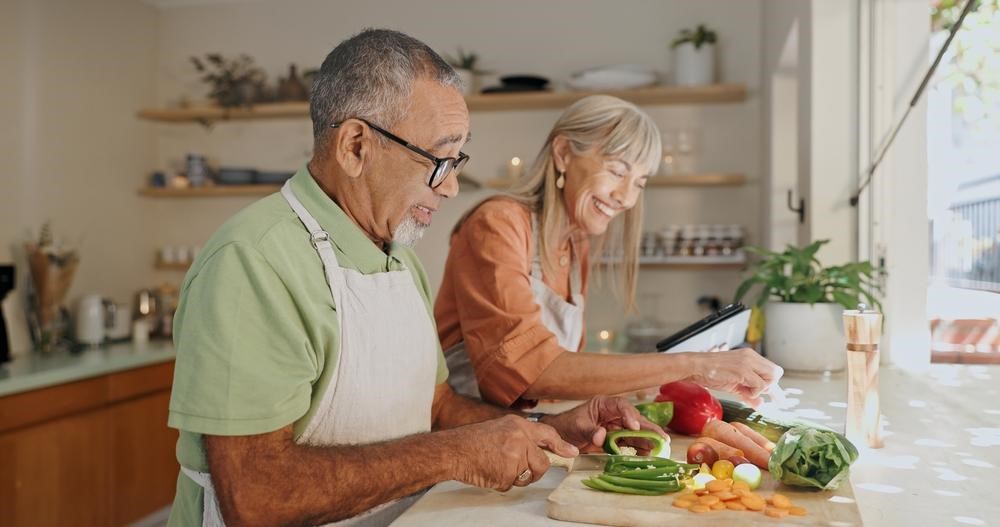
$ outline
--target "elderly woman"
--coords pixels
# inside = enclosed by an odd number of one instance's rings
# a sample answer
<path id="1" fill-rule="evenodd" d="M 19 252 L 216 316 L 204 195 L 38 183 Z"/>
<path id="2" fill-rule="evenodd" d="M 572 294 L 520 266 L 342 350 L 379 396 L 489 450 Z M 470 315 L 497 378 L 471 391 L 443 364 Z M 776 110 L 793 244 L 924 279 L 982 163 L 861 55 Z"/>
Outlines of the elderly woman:
<path id="1" fill-rule="evenodd" d="M 439 335 L 451 373 L 448 381 L 460 392 L 506 406 L 531 406 L 537 398 L 582 399 L 598 394 L 624 393 L 678 380 L 690 380 L 711 388 L 732 392 L 752 402 L 781 376 L 781 369 L 749 349 L 710 353 L 647 354 L 620 356 L 574 353 L 584 346 L 584 305 L 591 268 L 591 254 L 623 254 L 623 258 L 606 269 L 625 308 L 633 307 L 638 269 L 638 247 L 642 222 L 642 192 L 649 176 L 656 171 L 661 151 L 659 133 L 652 119 L 631 103 L 607 95 L 585 97 L 568 108 L 555 124 L 530 171 L 507 196 L 489 198 L 469 211 L 454 228 L 443 280 L 434 309 Z"/>

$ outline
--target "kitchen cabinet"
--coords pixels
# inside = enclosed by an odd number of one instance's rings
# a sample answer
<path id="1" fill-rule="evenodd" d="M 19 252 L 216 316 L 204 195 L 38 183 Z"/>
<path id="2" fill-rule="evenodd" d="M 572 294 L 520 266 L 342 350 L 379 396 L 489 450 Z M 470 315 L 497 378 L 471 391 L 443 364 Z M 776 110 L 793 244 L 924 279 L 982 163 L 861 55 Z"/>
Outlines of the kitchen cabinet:
<path id="1" fill-rule="evenodd" d="M 169 362 L 0 397 L 0 526 L 127 525 L 172 503 L 178 467 L 173 453 L 178 433 L 166 426 L 173 362 Z"/>

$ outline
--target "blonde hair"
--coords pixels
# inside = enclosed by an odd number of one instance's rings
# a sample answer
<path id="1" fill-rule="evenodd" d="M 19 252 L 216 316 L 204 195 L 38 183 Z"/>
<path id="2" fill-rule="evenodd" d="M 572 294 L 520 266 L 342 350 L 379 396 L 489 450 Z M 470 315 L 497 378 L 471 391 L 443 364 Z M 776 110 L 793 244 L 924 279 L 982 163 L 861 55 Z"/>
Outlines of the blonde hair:
<path id="1" fill-rule="evenodd" d="M 633 104 L 612 96 L 594 95 L 579 100 L 566 109 L 556 122 L 529 171 L 509 191 L 510 197 L 526 205 L 538 215 L 539 226 L 538 241 L 543 273 L 553 276 L 556 266 L 553 257 L 559 245 L 559 238 L 567 229 L 569 220 L 563 203 L 562 192 L 556 186 L 557 173 L 553 153 L 553 140 L 559 136 L 566 138 L 574 155 L 595 149 L 602 155 L 624 160 L 634 166 L 644 168 L 646 174 L 654 175 L 658 168 L 661 154 L 660 133 L 652 119 Z M 605 233 L 597 238 L 591 247 L 591 263 L 606 253 L 612 255 L 612 260 L 605 268 L 604 276 L 612 283 L 615 294 L 628 311 L 635 310 L 635 294 L 638 271 L 638 251 L 642 229 L 642 198 L 633 208 L 614 218 Z"/>

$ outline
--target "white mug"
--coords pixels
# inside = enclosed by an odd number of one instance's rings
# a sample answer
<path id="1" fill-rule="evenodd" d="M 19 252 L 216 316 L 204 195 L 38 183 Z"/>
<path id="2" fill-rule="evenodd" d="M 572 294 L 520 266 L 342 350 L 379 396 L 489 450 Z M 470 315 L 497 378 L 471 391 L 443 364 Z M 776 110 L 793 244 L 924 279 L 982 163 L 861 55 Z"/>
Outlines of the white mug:
<path id="1" fill-rule="evenodd" d="M 78 342 L 89 345 L 98 345 L 102 343 L 105 337 L 105 318 L 106 312 L 104 300 L 100 295 L 91 293 L 85 296 L 80 300 L 77 312 L 76 329 L 76 333 L 75 337 Z"/>

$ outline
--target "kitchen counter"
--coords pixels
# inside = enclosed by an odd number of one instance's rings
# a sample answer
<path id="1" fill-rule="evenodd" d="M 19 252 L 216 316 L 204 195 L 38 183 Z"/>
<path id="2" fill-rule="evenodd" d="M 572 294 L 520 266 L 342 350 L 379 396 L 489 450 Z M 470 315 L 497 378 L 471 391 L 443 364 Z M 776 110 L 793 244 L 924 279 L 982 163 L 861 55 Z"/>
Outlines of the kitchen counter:
<path id="1" fill-rule="evenodd" d="M 130 342 L 111 345 L 107 347 L 90 349 L 77 353 L 62 351 L 46 355 L 34 352 L 20 356 L 0 367 L 0 397 L 121 371 L 167 362 L 175 359 L 175 353 L 172 343 L 168 341 L 152 341 L 143 346 L 136 346 Z"/>
<path id="2" fill-rule="evenodd" d="M 894 526 L 907 525 L 1000 525 L 1000 500 L 996 500 L 1000 462 L 1000 369 L 986 366 L 933 365 L 920 374 L 883 367 L 880 373 L 880 392 L 884 426 L 885 447 L 874 451 L 858 445 L 862 454 L 851 470 L 851 481 L 864 524 Z M 447 481 L 434 487 L 391 525 L 395 527 L 429 527 L 443 525 L 508 525 L 520 527 L 584 525 L 553 520 L 546 517 L 546 499 L 566 475 L 562 469 L 553 469 L 532 486 L 501 493 Z M 843 430 L 846 407 L 846 376 L 841 374 L 826 378 L 787 375 L 781 383 L 789 395 L 784 411 L 767 404 L 760 409 L 771 415 L 800 417 Z M 566 404 L 548 407 L 542 411 L 557 411 Z M 682 457 L 684 452 L 674 452 L 673 457 Z"/>

